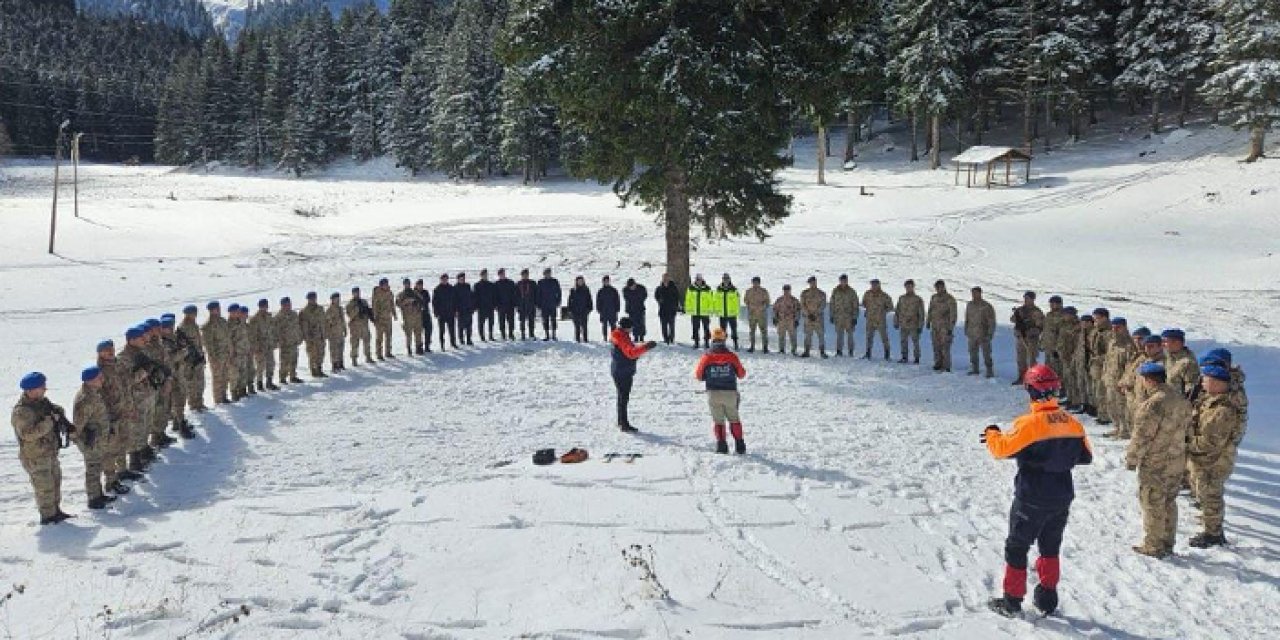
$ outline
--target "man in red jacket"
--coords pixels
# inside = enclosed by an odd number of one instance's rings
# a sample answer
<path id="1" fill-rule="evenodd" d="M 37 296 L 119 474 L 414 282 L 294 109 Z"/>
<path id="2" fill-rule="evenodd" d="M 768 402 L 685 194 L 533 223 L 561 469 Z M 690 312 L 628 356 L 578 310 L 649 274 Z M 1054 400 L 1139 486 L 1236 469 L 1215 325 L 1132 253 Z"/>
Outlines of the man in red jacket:
<path id="1" fill-rule="evenodd" d="M 726 347 L 726 331 L 722 328 L 714 328 L 711 334 L 711 348 L 702 355 L 694 371 L 694 376 L 705 383 L 709 406 L 713 419 L 717 453 L 727 454 L 726 422 L 735 441 L 735 452 L 742 455 L 746 452 L 739 412 L 740 395 L 737 389 L 737 381 L 745 377 L 746 372 L 737 355 Z"/>
<path id="2" fill-rule="evenodd" d="M 630 393 L 636 370 L 636 362 L 642 355 L 656 346 L 656 342 L 650 341 L 640 345 L 634 344 L 630 334 L 633 326 L 631 318 L 625 317 L 619 321 L 617 328 L 612 331 L 610 341 L 612 345 L 611 374 L 617 390 L 617 416 L 619 429 L 625 433 L 635 433 L 639 430 L 635 428 L 629 422 L 627 411 Z"/>

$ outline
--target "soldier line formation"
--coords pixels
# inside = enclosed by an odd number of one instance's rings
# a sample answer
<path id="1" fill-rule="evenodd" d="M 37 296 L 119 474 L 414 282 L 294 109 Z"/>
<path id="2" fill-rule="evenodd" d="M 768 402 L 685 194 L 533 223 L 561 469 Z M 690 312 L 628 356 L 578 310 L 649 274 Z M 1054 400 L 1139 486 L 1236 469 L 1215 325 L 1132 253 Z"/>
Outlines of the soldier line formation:
<path id="1" fill-rule="evenodd" d="M 472 345 L 474 324 L 482 341 L 516 341 L 517 316 L 520 340 L 536 340 L 536 319 L 542 318 L 542 341 L 556 341 L 563 289 L 547 268 L 536 282 L 525 268 L 515 282 L 500 268 L 494 282 L 483 269 L 474 288 L 460 272 L 452 285 L 446 273 L 432 292 L 406 278 L 398 296 L 382 278 L 367 303 L 357 286 L 345 304 L 337 292 L 323 308 L 313 291 L 300 312 L 285 297 L 273 315 L 268 300 L 259 300 L 257 312 L 235 303 L 223 319 L 220 302 L 208 302 L 205 323 L 197 323 L 198 307 L 187 305 L 180 321 L 171 313 L 127 329 L 120 353 L 111 339 L 98 343 L 96 364 L 83 370 L 71 420 L 46 397 L 46 376 L 35 372 L 25 375 L 11 420 L 20 445 L 20 458 L 34 489 L 41 524 L 58 523 L 71 516 L 62 511 L 59 450 L 73 441 L 85 457 L 85 485 L 90 509 L 102 509 L 142 478 L 160 450 L 175 442 L 167 427 L 186 440 L 195 436 L 186 411 L 205 412 L 206 364 L 215 404 L 225 404 L 298 382 L 298 349 L 305 344 L 311 377 L 323 379 L 326 354 L 332 372 L 345 371 L 348 342 L 352 366 L 392 357 L 393 322 L 401 321 L 408 356 L 430 354 L 434 324 L 441 349 Z M 1247 408 L 1243 371 L 1226 349 L 1214 349 L 1197 362 L 1177 328 L 1155 335 L 1144 327 L 1130 332 L 1126 321 L 1101 307 L 1085 315 L 1052 296 L 1047 314 L 1037 307 L 1033 291 L 1012 312 L 1020 386 L 1026 371 L 1041 360 L 1062 378 L 1061 402 L 1071 413 L 1088 413 L 1101 425 L 1115 425 L 1107 437 L 1129 439 L 1126 465 L 1137 472 L 1146 539 L 1134 550 L 1160 558 L 1172 552 L 1178 490 L 1187 483 L 1201 508 L 1205 531 L 1191 539 L 1192 546 L 1222 545 L 1223 488 L 1246 430 Z M 787 284 L 773 301 L 757 276 L 741 295 L 727 273 L 714 290 L 700 274 L 684 293 L 665 273 L 654 293 L 664 344 L 674 344 L 676 315 L 689 315 L 694 348 L 712 348 L 711 318 L 718 318 L 717 347 L 729 340 L 738 349 L 737 319 L 745 306 L 751 354 L 759 334 L 762 353 L 769 353 L 769 326 L 773 325 L 781 352 L 808 358 L 815 340 L 820 356 L 826 358 L 825 325 L 829 319 L 836 331 L 836 356 L 853 355 L 858 317 L 864 318 L 866 360 L 878 338 L 889 361 L 888 314 L 899 334 L 900 363 L 919 363 L 921 331 L 930 330 L 935 372 L 951 372 L 951 346 L 959 319 L 957 301 L 938 280 L 927 307 L 909 279 L 896 303 L 875 279 L 860 298 L 843 274 L 828 297 L 812 276 L 798 299 Z M 594 296 L 579 275 L 563 311 L 573 320 L 576 341 L 589 342 L 589 314 L 597 312 L 604 337 L 619 327 L 619 312 L 626 311 L 623 329 L 638 342 L 645 340 L 648 290 L 631 278 L 619 294 L 606 275 Z M 996 325 L 994 308 L 974 286 L 964 316 L 971 375 L 994 376 L 991 347 Z M 804 352 L 797 350 L 796 329 L 804 322 Z M 501 338 L 493 336 L 496 317 Z"/>

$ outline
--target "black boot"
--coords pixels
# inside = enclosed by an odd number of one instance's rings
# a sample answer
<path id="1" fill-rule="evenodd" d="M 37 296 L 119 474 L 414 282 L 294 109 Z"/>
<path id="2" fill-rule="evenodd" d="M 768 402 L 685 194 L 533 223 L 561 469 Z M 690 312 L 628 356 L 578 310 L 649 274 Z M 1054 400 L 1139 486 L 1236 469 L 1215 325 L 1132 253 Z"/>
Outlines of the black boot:
<path id="1" fill-rule="evenodd" d="M 1056 611 L 1058 604 L 1058 595 L 1056 589 L 1050 589 L 1038 584 L 1034 589 L 1033 602 L 1035 606 L 1043 615 L 1047 616 L 1052 614 Z"/>
<path id="2" fill-rule="evenodd" d="M 871 359 L 871 353 L 869 349 L 864 353 L 863 359 L 867 360 Z"/>
<path id="3" fill-rule="evenodd" d="M 114 492 L 117 496 L 127 494 L 130 492 L 130 488 L 124 485 L 117 480 L 104 488 L 108 491 Z"/>
<path id="4" fill-rule="evenodd" d="M 620 430 L 624 433 L 636 433 L 640 430 L 628 424 L 626 425 L 620 425 Z"/>
<path id="5" fill-rule="evenodd" d="M 1215 535 L 1202 532 L 1191 538 L 1188 543 L 1191 547 L 1204 549 L 1214 546 L 1224 546 L 1228 543 L 1224 535 L 1220 534 Z"/>
<path id="6" fill-rule="evenodd" d="M 715 450 L 716 454 L 728 454 L 729 451 L 727 441 L 723 439 L 717 440 Z"/>
<path id="7" fill-rule="evenodd" d="M 267 382 L 265 385 L 265 389 L 272 391 L 279 391 L 280 387 L 271 382 Z"/>
<path id="8" fill-rule="evenodd" d="M 820 357 L 823 359 L 828 359 L 829 357 L 825 350 L 820 350 Z"/>
<path id="9" fill-rule="evenodd" d="M 196 435 L 192 427 L 189 422 L 184 421 L 178 428 L 178 432 L 180 437 L 187 440 L 194 439 Z"/>
<path id="10" fill-rule="evenodd" d="M 295 375 L 289 378 L 289 382 L 293 384 L 302 384 L 304 380 L 302 380 Z"/>
<path id="11" fill-rule="evenodd" d="M 803 358 L 809 358 L 810 356 L 810 352 L 807 348 L 801 355 L 800 357 Z"/>
<path id="12" fill-rule="evenodd" d="M 259 379 L 256 383 L 256 387 L 257 391 L 264 391 L 265 387 L 263 382 Z"/>
<path id="13" fill-rule="evenodd" d="M 88 508 L 92 510 L 100 510 L 105 508 L 109 503 L 114 501 L 116 497 L 111 496 L 109 500 L 106 496 L 100 496 L 88 500 Z"/>
<path id="14" fill-rule="evenodd" d="M 735 454 L 742 455 L 746 453 L 746 447 L 744 439 L 735 439 Z"/>
<path id="15" fill-rule="evenodd" d="M 988 602 L 988 607 L 994 612 L 1008 618 L 1016 617 L 1021 611 L 1021 599 L 1004 596 L 1005 597 L 995 598 Z"/>

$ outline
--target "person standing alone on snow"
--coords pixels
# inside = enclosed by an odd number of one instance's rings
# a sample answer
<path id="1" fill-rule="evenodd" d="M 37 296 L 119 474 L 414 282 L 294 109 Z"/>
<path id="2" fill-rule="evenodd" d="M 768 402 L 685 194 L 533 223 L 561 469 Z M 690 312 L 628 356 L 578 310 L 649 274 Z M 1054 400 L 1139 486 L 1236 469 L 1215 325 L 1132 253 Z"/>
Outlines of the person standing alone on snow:
<path id="1" fill-rule="evenodd" d="M 1016 419 L 1010 432 L 1006 434 L 993 424 L 985 429 L 982 438 L 991 454 L 998 459 L 1015 458 L 1019 464 L 1005 547 L 1006 564 L 1003 581 L 1003 596 L 989 601 L 989 608 L 1003 616 L 1012 617 L 1021 611 L 1021 604 L 1026 592 L 1027 560 L 1030 544 L 1037 543 L 1040 556 L 1036 563 L 1039 582 L 1034 591 L 1034 605 L 1046 615 L 1053 613 L 1058 605 L 1057 586 L 1060 574 L 1059 553 L 1074 493 L 1072 472 L 1073 466 L 1092 463 L 1092 449 L 1083 427 L 1074 417 L 1060 409 L 1056 400 L 1061 384 L 1057 374 L 1046 365 L 1034 365 L 1025 372 L 1024 384 L 1031 401 L 1031 412 Z"/>
<path id="2" fill-rule="evenodd" d="M 639 357 L 656 346 L 656 342 L 650 341 L 642 345 L 635 345 L 631 338 L 632 321 L 628 316 L 619 320 L 618 327 L 612 333 L 610 339 L 612 346 L 611 373 L 617 392 L 617 416 L 619 429 L 625 433 L 634 433 L 639 431 L 630 424 L 627 411 L 631 389 L 636 371 L 636 362 Z"/>
<path id="3" fill-rule="evenodd" d="M 717 453 L 727 454 L 726 422 L 735 441 L 735 453 L 744 454 L 746 450 L 739 413 L 740 395 L 737 389 L 737 381 L 746 376 L 746 371 L 736 354 L 726 347 L 726 331 L 716 327 L 711 334 L 711 349 L 703 354 L 694 371 L 694 377 L 705 383 L 709 407 L 712 415 Z"/>

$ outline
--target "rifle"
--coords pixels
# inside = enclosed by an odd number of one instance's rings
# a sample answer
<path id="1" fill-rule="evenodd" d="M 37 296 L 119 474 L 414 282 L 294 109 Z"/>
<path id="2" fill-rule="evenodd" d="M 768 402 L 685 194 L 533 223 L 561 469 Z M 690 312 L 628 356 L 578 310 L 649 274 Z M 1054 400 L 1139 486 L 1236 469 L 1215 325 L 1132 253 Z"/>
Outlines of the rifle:
<path id="1" fill-rule="evenodd" d="M 206 362 L 205 357 L 201 351 L 187 335 L 181 332 L 175 332 L 177 347 L 178 350 L 185 350 L 185 361 L 190 365 L 194 367 L 202 367 Z"/>
<path id="2" fill-rule="evenodd" d="M 150 359 L 145 354 L 139 353 L 132 368 L 132 372 L 145 371 L 148 375 L 148 380 L 153 388 L 158 389 L 162 387 L 172 376 L 172 371 L 166 366 Z"/>
<path id="3" fill-rule="evenodd" d="M 369 304 L 363 299 L 355 299 L 358 309 L 358 317 L 363 318 L 370 321 L 374 321 L 374 316 L 373 311 Z"/>
<path id="4" fill-rule="evenodd" d="M 1016 334 L 1026 336 L 1027 321 L 1021 312 L 1021 307 L 1014 307 L 1013 312 L 1014 328 Z"/>
<path id="5" fill-rule="evenodd" d="M 70 435 L 76 432 L 76 426 L 68 420 L 63 409 L 54 405 L 48 398 L 43 398 L 35 407 L 37 422 L 47 418 L 53 419 L 55 434 L 59 448 L 68 448 Z"/>

